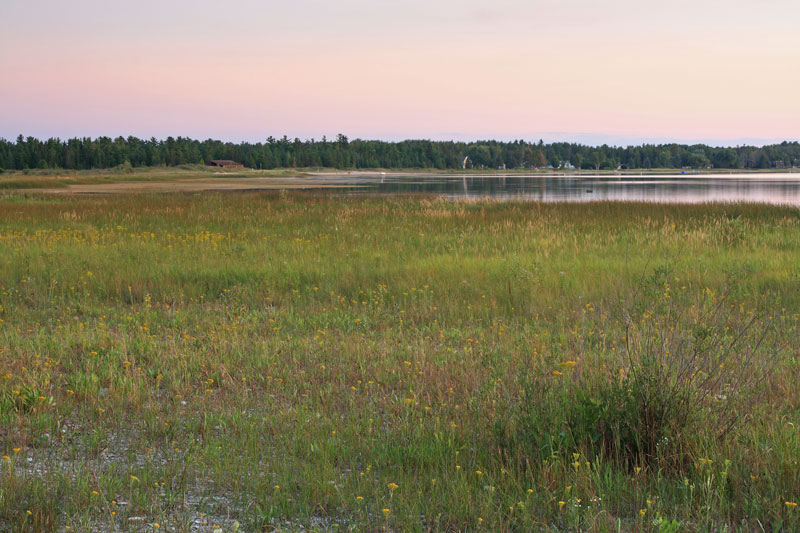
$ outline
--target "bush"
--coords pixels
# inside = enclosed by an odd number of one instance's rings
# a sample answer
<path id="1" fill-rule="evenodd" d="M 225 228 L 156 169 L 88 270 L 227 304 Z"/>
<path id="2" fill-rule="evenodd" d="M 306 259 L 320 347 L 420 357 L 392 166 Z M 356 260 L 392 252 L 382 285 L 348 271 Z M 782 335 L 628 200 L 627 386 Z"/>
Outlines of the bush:
<path id="1" fill-rule="evenodd" d="M 665 269 L 621 299 L 618 309 L 610 313 L 618 319 L 609 326 L 607 334 L 618 334 L 618 347 L 611 353 L 587 353 L 580 363 L 570 362 L 569 368 L 532 378 L 525 388 L 524 398 L 496 428 L 495 434 L 507 457 L 520 461 L 539 460 L 576 453 L 612 461 L 623 469 L 655 465 L 663 471 L 682 473 L 703 450 L 719 444 L 747 416 L 763 388 L 769 369 L 755 366 L 756 357 L 766 361 L 765 345 L 777 349 L 777 344 L 764 341 L 772 333 L 771 321 L 755 310 L 747 311 L 706 289 L 696 296 L 673 296 Z M 590 367 L 593 360 L 616 362 L 616 368 Z"/>
<path id="2" fill-rule="evenodd" d="M 132 165 L 129 160 L 125 160 L 124 162 L 116 166 L 114 170 L 118 173 L 128 174 L 133 173 L 134 170 Z"/>

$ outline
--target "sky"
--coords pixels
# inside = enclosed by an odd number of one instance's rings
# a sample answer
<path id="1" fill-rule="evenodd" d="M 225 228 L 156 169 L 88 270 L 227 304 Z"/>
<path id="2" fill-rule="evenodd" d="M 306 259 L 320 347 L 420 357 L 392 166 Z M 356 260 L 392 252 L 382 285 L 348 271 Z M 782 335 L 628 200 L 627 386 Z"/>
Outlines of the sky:
<path id="1" fill-rule="evenodd" d="M 113 0 L 0 0 L 0 136 L 11 140 L 19 134 L 38 137 L 111 136 L 214 138 L 235 141 L 260 141 L 269 136 L 307 139 L 344 133 L 351 138 L 395 140 L 410 138 L 473 140 L 478 139 L 568 141 L 590 144 L 638 144 L 648 142 L 704 142 L 712 144 L 761 144 L 800 137 L 800 0 L 486 0 Z"/>

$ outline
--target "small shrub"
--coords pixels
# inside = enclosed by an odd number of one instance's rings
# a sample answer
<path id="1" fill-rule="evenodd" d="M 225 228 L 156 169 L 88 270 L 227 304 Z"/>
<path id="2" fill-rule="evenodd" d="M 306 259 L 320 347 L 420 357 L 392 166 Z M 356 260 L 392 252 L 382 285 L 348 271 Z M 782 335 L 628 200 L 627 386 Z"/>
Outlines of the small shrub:
<path id="1" fill-rule="evenodd" d="M 114 169 L 117 173 L 130 174 L 134 172 L 133 166 L 130 161 L 126 159 L 124 162 L 116 166 Z"/>
<path id="2" fill-rule="evenodd" d="M 748 312 L 730 304 L 726 296 L 718 297 L 708 290 L 693 298 L 672 296 L 666 271 L 654 276 L 622 303 L 616 314 L 622 325 L 623 338 L 619 339 L 615 368 L 596 369 L 592 372 L 578 366 L 568 375 L 545 375 L 532 379 L 526 389 L 525 399 L 510 416 L 496 427 L 495 434 L 507 457 L 541 460 L 554 456 L 568 456 L 576 452 L 613 461 L 625 469 L 648 465 L 676 473 L 684 471 L 702 449 L 716 446 L 746 417 L 759 396 L 768 373 L 766 368 L 755 368 L 755 355 L 776 344 L 763 342 L 773 329 L 770 322 L 754 310 Z M 614 355 L 599 354 L 598 360 L 615 360 Z M 769 356 L 760 353 L 758 360 L 767 360 Z"/>

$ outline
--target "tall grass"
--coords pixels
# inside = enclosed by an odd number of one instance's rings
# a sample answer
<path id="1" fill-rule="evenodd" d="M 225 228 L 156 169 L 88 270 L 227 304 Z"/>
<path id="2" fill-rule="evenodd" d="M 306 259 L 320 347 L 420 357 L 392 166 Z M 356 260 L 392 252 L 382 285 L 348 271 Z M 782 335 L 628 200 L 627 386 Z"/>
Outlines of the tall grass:
<path id="1" fill-rule="evenodd" d="M 354 199 L 323 195 L 256 193 L 82 197 L 0 196 L 0 454 L 0 529 L 40 531 L 233 529 L 502 530 L 578 529 L 625 530 L 793 529 L 800 527 L 798 452 L 798 357 L 800 214 L 796 209 L 751 205 L 683 206 L 602 203 L 583 205 L 444 201 L 427 197 Z"/>

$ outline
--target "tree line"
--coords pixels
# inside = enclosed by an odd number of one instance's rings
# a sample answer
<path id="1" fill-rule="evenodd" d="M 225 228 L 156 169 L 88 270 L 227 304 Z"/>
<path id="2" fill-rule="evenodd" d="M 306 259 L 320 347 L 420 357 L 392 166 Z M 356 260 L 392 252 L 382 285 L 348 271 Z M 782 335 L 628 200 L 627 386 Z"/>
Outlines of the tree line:
<path id="1" fill-rule="evenodd" d="M 486 141 L 464 142 L 420 140 L 394 142 L 355 139 L 351 140 L 341 134 L 334 139 L 308 140 L 269 137 L 263 143 L 225 142 L 210 139 L 201 141 L 183 137 L 160 139 L 118 138 L 103 137 L 41 140 L 20 135 L 15 141 L 0 139 L 0 169 L 85 169 L 118 167 L 171 166 L 206 163 L 214 159 L 236 160 L 251 168 L 261 169 L 315 167 L 347 169 L 392 168 L 453 169 L 469 168 L 499 169 L 572 168 L 598 170 L 666 168 L 686 168 L 761 169 L 800 166 L 800 142 L 788 142 L 764 146 L 714 147 L 702 144 L 650 144 L 622 147 L 604 145 L 594 146 L 566 142 Z"/>

